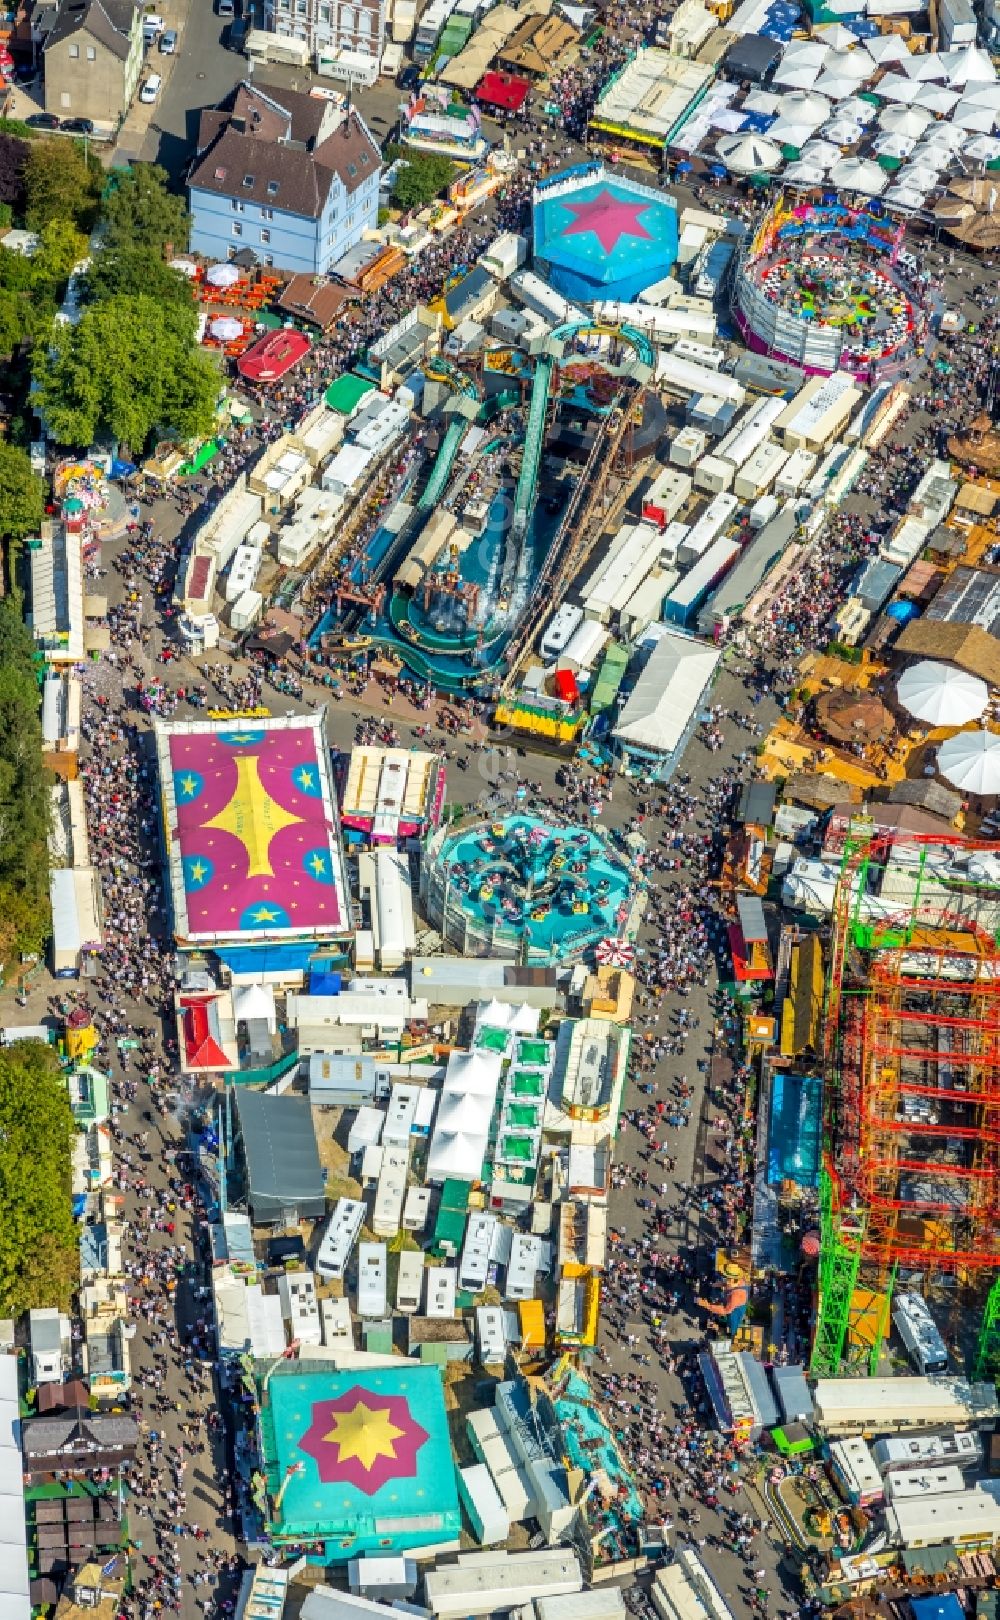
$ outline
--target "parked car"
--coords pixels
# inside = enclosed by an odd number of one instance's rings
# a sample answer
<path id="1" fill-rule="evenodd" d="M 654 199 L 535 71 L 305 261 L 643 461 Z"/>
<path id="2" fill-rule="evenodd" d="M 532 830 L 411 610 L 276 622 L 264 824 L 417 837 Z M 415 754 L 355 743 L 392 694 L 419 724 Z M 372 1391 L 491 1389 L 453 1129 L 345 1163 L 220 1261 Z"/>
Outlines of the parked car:
<path id="1" fill-rule="evenodd" d="M 163 18 L 156 14 L 151 14 L 143 17 L 143 31 L 144 41 L 148 46 L 165 31 L 165 24 Z"/>
<path id="2" fill-rule="evenodd" d="M 140 89 L 139 98 L 140 102 L 148 105 L 156 102 L 162 84 L 162 79 L 160 75 L 154 73 L 147 78 Z"/>
<path id="3" fill-rule="evenodd" d="M 235 17 L 229 25 L 227 41 L 229 48 L 240 52 L 244 51 L 248 29 L 248 23 L 246 17 Z"/>
<path id="4" fill-rule="evenodd" d="M 170 29 L 161 34 L 158 41 L 158 49 L 161 54 L 170 55 L 175 53 L 177 46 L 178 34 L 176 30 Z"/>
<path id="5" fill-rule="evenodd" d="M 89 136 L 93 136 L 95 127 L 91 119 L 83 117 L 78 117 L 65 120 L 61 123 L 60 128 L 63 132 Z"/>
<path id="6" fill-rule="evenodd" d="M 46 130 L 57 130 L 60 126 L 60 119 L 55 115 L 43 112 L 29 115 L 25 120 L 27 127 Z"/>
<path id="7" fill-rule="evenodd" d="M 404 69 L 399 78 L 399 86 L 405 90 L 416 90 L 421 81 L 421 73 L 418 66 L 411 64 Z"/>
<path id="8" fill-rule="evenodd" d="M 232 19 L 236 16 L 234 0 L 217 0 L 217 13 L 220 18 L 227 19 Z"/>

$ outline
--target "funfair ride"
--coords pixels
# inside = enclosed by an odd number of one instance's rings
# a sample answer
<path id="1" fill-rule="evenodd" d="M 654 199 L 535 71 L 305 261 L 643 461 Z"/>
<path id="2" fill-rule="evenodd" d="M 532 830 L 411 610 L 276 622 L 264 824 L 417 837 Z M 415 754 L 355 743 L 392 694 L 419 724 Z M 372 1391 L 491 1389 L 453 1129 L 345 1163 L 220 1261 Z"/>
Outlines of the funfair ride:
<path id="1" fill-rule="evenodd" d="M 824 1033 L 825 1130 L 820 1188 L 821 1244 L 818 1308 L 810 1370 L 817 1376 L 837 1376 L 846 1368 L 877 1370 L 898 1269 L 921 1273 L 926 1291 L 938 1283 L 955 1304 L 983 1296 L 992 1277 L 975 1359 L 977 1375 L 993 1359 L 1000 1322 L 1000 843 L 972 842 L 957 835 L 877 835 L 869 828 L 846 835 L 834 908 L 826 990 Z"/>

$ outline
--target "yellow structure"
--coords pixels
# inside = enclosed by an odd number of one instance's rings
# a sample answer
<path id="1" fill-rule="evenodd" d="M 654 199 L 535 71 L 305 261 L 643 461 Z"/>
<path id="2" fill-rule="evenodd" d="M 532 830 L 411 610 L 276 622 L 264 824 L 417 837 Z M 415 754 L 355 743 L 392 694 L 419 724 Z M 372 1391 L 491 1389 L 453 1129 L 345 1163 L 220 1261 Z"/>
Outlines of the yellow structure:
<path id="1" fill-rule="evenodd" d="M 498 702 L 495 717 L 498 724 L 505 724 L 516 730 L 562 743 L 574 744 L 583 729 L 586 718 L 582 712 L 572 711 L 543 698 L 529 704 L 519 697 Z"/>
<path id="2" fill-rule="evenodd" d="M 584 1017 L 603 1019 L 626 1025 L 630 1020 L 635 991 L 635 977 L 625 970 L 607 965 L 599 965 L 595 973 L 588 974 L 581 997 Z"/>
<path id="3" fill-rule="evenodd" d="M 65 1040 L 67 1057 L 75 1061 L 86 1061 L 98 1044 L 98 1034 L 92 1022 L 78 1025 L 66 1025 Z"/>
<path id="4" fill-rule="evenodd" d="M 790 961 L 788 993 L 782 1002 L 780 1048 L 782 1056 L 790 1058 L 797 1057 L 809 1049 L 816 1050 L 819 1044 L 819 1024 L 823 1006 L 824 978 L 822 948 L 817 934 L 810 934 L 792 948 Z"/>
<path id="5" fill-rule="evenodd" d="M 599 1318 L 600 1296 L 600 1277 L 591 1267 L 571 1261 L 563 1267 L 557 1291 L 556 1330 L 556 1345 L 562 1349 L 593 1348 L 596 1343 Z"/>

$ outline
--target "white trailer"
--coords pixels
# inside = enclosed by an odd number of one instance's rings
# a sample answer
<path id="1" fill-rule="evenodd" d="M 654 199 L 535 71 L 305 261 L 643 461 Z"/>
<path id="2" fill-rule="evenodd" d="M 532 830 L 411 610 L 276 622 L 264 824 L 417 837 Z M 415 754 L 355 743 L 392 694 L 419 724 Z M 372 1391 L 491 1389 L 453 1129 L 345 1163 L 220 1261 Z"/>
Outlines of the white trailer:
<path id="1" fill-rule="evenodd" d="M 385 1318 L 388 1306 L 387 1285 L 387 1251 L 385 1243 L 363 1242 L 359 1245 L 358 1274 L 358 1315 L 365 1320 L 381 1320 Z"/>
<path id="2" fill-rule="evenodd" d="M 397 1277 L 396 1298 L 396 1311 L 409 1315 L 419 1311 L 422 1297 L 424 1273 L 426 1256 L 422 1250 L 405 1250 L 400 1253 Z"/>
<path id="3" fill-rule="evenodd" d="M 343 1280 L 361 1228 L 365 1212 L 363 1201 L 340 1197 L 330 1218 L 318 1251 L 315 1268 L 318 1275 L 325 1280 Z"/>

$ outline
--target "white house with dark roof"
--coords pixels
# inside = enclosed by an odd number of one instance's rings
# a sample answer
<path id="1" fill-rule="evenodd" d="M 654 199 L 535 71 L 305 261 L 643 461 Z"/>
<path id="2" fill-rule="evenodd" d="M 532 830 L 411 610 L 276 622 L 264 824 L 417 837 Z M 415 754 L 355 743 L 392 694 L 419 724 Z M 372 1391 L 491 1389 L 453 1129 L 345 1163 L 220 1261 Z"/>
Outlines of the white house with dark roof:
<path id="1" fill-rule="evenodd" d="M 301 93 L 269 89 L 243 82 L 219 108 L 203 112 L 197 153 L 189 178 L 192 251 L 215 260 L 225 260 L 248 248 L 260 263 L 293 272 L 320 275 L 360 241 L 365 230 L 376 225 L 381 157 L 378 145 L 359 113 Z"/>

